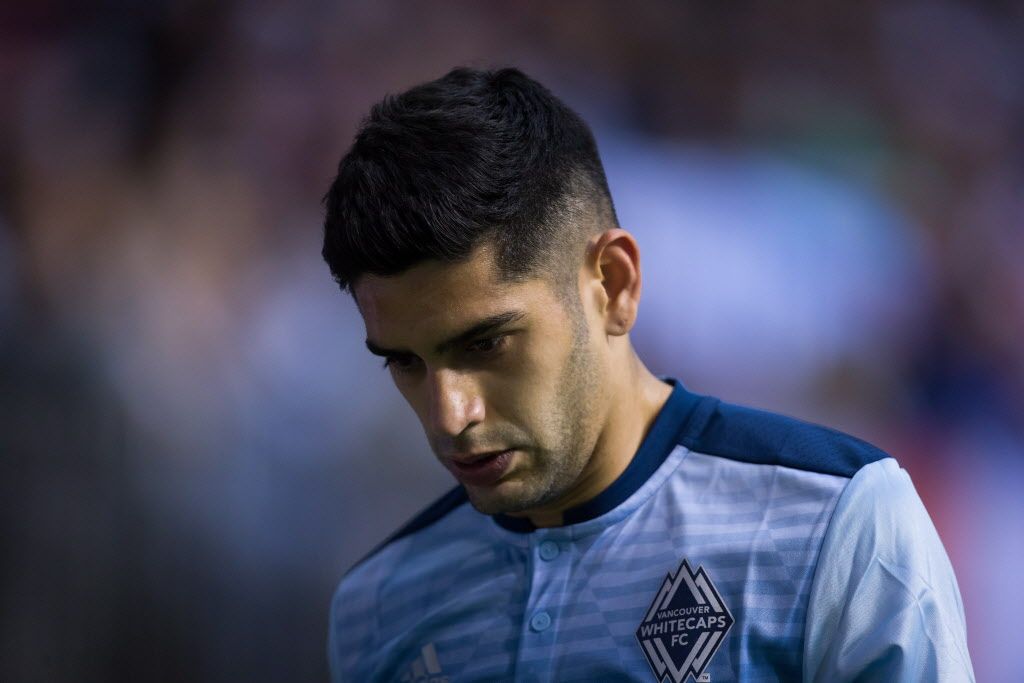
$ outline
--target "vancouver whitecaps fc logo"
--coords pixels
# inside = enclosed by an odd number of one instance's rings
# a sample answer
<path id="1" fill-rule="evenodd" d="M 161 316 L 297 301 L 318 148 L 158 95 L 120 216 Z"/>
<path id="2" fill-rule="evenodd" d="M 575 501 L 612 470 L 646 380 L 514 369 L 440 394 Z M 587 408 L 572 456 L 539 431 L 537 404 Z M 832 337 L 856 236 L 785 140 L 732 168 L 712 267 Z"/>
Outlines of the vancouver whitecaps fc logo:
<path id="1" fill-rule="evenodd" d="M 667 575 L 636 633 L 637 638 L 658 681 L 681 683 L 690 675 L 697 681 L 722 643 L 734 620 L 703 567 L 699 565 L 695 573 L 684 558 L 676 572 Z"/>

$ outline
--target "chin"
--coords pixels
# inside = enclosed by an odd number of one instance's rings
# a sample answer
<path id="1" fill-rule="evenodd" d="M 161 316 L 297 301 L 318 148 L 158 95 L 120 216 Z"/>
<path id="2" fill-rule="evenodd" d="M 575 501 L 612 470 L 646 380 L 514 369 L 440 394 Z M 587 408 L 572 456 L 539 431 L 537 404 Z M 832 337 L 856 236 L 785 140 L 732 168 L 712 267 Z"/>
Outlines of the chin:
<path id="1" fill-rule="evenodd" d="M 500 514 L 519 515 L 549 503 L 555 496 L 545 495 L 543 491 L 527 490 L 525 484 L 521 481 L 504 481 L 495 486 L 483 488 L 465 486 L 471 504 L 475 509 L 483 514 L 492 515 Z"/>
<path id="2" fill-rule="evenodd" d="M 504 497 L 494 495 L 490 493 L 481 494 L 471 488 L 466 487 L 470 503 L 479 512 L 487 515 L 506 514 L 517 511 L 520 507 L 515 501 L 511 501 Z"/>
<path id="3" fill-rule="evenodd" d="M 469 501 L 478 512 L 489 515 L 502 514 L 514 514 L 530 509 L 535 503 L 521 492 L 509 490 L 503 491 L 504 486 L 500 484 L 494 487 L 480 488 L 465 486 Z"/>

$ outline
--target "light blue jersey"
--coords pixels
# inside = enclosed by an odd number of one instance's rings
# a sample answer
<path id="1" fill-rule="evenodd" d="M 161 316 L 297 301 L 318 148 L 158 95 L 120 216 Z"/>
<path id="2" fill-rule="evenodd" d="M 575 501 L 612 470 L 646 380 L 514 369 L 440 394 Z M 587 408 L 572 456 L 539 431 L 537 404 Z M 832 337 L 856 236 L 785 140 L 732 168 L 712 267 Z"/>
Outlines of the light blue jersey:
<path id="1" fill-rule="evenodd" d="M 331 605 L 328 646 L 333 681 L 541 681 L 545 682 L 662 681 L 973 681 L 962 603 L 952 568 L 933 525 L 907 475 L 892 458 L 868 444 L 833 430 L 691 394 L 673 379 L 673 390 L 627 470 L 594 500 L 565 512 L 563 527 L 536 529 L 525 519 L 479 514 L 457 486 L 344 576 Z"/>

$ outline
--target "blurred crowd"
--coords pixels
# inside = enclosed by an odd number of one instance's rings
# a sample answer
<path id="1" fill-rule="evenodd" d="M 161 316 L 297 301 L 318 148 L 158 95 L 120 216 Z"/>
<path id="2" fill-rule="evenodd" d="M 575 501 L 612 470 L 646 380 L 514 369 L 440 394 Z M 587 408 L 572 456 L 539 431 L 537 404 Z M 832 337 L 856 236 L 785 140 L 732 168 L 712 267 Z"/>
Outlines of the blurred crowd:
<path id="1" fill-rule="evenodd" d="M 1013 2 L 716 3 L 712 2 L 226 2 L 80 3 L 58 0 L 0 7 L 0 485 L 5 554 L 0 569 L 0 681 L 295 681 L 325 678 L 326 605 L 344 569 L 450 484 L 385 372 L 364 352 L 362 320 L 319 259 L 323 196 L 361 119 L 376 100 L 461 65 L 516 65 L 563 97 L 593 124 L 621 222 L 640 238 L 646 288 L 634 341 L 651 368 L 698 391 L 835 425 L 887 448 L 908 469 L 939 530 L 959 576 L 978 680 L 1022 680 L 1024 667 L 1014 651 L 1024 594 L 1016 575 L 1024 555 L 1024 240 L 1024 5 Z"/>

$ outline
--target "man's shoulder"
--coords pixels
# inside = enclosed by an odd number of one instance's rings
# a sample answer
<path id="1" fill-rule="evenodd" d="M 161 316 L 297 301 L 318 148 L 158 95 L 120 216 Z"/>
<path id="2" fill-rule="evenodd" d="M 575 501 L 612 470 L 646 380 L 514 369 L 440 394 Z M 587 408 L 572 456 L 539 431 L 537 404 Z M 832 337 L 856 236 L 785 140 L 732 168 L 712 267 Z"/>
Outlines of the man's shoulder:
<path id="1" fill-rule="evenodd" d="M 460 508 L 468 502 L 468 497 L 465 490 L 462 486 L 455 486 L 430 504 L 409 520 L 382 542 L 375 551 L 371 552 L 371 556 L 378 550 L 398 541 L 442 522 L 450 518 L 451 514 Z"/>
<path id="2" fill-rule="evenodd" d="M 404 546 L 413 540 L 418 534 L 429 533 L 437 536 L 438 542 L 430 544 L 433 549 L 440 549 L 444 539 L 453 537 L 449 530 L 440 528 L 456 522 L 457 513 L 463 509 L 468 500 L 465 489 L 457 485 L 439 497 L 398 528 L 358 561 L 347 571 L 338 588 L 339 592 L 346 589 L 355 590 L 365 589 L 368 583 L 374 583 L 393 572 L 398 564 L 396 556 L 402 554 Z"/>
<path id="3" fill-rule="evenodd" d="M 382 638 L 391 637 L 385 627 L 386 623 L 403 623 L 401 614 L 414 615 L 418 612 L 418 602 L 429 599 L 429 586 L 458 560 L 457 555 L 473 552 L 475 547 L 471 537 L 476 515 L 465 514 L 467 510 L 465 492 L 459 487 L 445 493 L 403 525 L 348 570 L 337 585 L 330 607 L 329 624 L 329 649 L 332 671 L 354 671 L 361 665 L 362 653 L 374 651 Z M 382 614 L 391 614 L 387 621 L 382 620 Z"/>
<path id="4" fill-rule="evenodd" d="M 807 472 L 849 479 L 867 465 L 891 457 L 888 453 L 863 440 L 835 429 L 770 411 L 732 404 L 712 398 L 705 417 L 696 428 L 685 430 L 678 442 L 691 451 L 734 461 L 762 465 L 772 465 Z"/>

